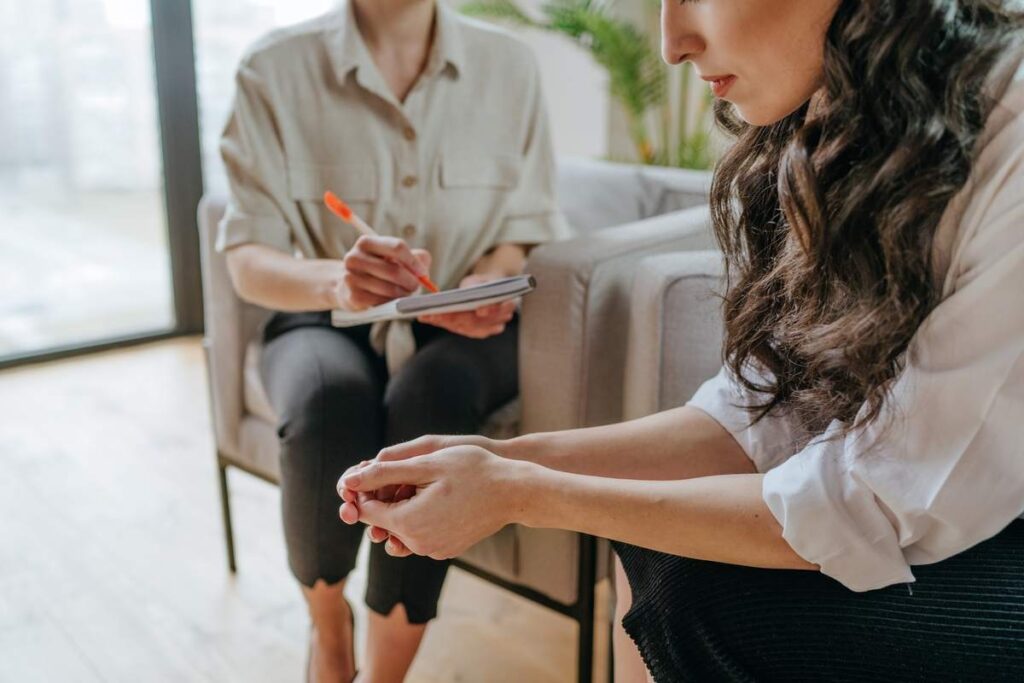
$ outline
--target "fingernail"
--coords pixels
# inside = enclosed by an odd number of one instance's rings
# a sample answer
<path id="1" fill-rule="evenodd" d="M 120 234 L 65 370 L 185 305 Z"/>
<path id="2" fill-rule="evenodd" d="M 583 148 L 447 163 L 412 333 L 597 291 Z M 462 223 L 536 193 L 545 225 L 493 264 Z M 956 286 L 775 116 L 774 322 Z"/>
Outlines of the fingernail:
<path id="1" fill-rule="evenodd" d="M 343 477 L 342 484 L 347 488 L 351 488 L 358 485 L 360 482 L 360 478 L 358 474 L 353 474 Z"/>

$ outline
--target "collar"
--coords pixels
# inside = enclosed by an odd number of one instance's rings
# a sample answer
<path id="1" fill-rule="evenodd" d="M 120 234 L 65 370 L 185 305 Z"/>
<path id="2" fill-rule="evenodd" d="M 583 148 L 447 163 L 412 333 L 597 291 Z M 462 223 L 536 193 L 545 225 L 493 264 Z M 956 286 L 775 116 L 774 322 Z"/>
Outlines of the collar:
<path id="1" fill-rule="evenodd" d="M 343 0 L 342 5 L 335 13 L 328 30 L 325 35 L 329 55 L 338 83 L 344 84 L 349 74 L 354 70 L 366 73 L 377 69 L 357 25 L 352 4 L 349 0 Z M 425 76 L 434 76 L 448 69 L 456 79 L 465 67 L 465 48 L 458 18 L 452 9 L 448 8 L 443 0 L 437 0 L 435 7 L 435 33 L 431 50 L 424 72 Z"/>

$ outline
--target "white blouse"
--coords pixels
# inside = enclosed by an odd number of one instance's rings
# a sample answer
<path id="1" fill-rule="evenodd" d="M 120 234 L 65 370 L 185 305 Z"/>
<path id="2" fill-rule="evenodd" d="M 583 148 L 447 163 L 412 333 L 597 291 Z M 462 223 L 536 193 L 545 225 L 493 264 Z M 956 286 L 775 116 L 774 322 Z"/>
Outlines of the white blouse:
<path id="1" fill-rule="evenodd" d="M 751 427 L 749 413 L 740 407 L 760 399 L 735 382 L 726 368 L 700 388 L 688 404 L 707 412 L 734 436 L 764 477 L 763 498 L 783 529 L 783 536 L 799 555 L 855 592 L 914 580 L 910 565 L 936 563 L 993 536 L 1024 513 L 1024 65 L 1017 56 L 1011 67 L 1017 73 L 986 125 L 970 180 L 949 206 L 937 231 L 935 245 L 936 282 L 941 283 L 941 300 L 914 335 L 903 371 L 897 378 L 879 420 L 841 439 L 827 441 L 842 425 L 836 421 L 821 435 L 809 435 L 778 409 Z"/>

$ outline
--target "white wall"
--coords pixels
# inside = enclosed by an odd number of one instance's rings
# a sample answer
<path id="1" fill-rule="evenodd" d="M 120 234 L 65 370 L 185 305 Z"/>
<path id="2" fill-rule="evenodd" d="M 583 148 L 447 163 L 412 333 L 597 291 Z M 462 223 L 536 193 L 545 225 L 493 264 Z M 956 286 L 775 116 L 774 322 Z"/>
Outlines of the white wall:
<path id="1" fill-rule="evenodd" d="M 606 76 L 603 69 L 595 64 L 589 54 L 572 44 L 563 36 L 532 30 L 518 33 L 534 50 L 539 60 L 552 130 L 554 146 L 558 155 L 605 157 L 608 151 L 607 139 L 609 104 Z"/>
<path id="2" fill-rule="evenodd" d="M 524 30 L 509 25 L 508 28 L 532 47 L 539 61 L 556 151 L 559 155 L 605 157 L 608 151 L 607 138 L 609 101 L 607 91 L 607 79 L 603 69 L 595 64 L 588 53 L 574 45 L 564 36 L 537 30 Z M 519 0 L 519 5 L 526 11 L 539 16 L 539 8 L 546 0 Z M 454 8 L 462 4 L 461 0 L 447 0 Z"/>

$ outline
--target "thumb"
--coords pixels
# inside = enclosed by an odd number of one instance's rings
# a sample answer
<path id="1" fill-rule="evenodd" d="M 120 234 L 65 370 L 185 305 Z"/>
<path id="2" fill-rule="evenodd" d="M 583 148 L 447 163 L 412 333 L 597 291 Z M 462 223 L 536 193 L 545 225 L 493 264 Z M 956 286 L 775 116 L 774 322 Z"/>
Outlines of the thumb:
<path id="1" fill-rule="evenodd" d="M 340 486 L 355 491 L 373 491 L 390 485 L 411 485 L 415 486 L 429 483 L 433 480 L 434 470 L 433 463 L 425 458 L 390 462 L 374 462 L 359 470 L 345 474 L 340 481 Z"/>
<path id="2" fill-rule="evenodd" d="M 428 271 L 432 263 L 432 256 L 426 249 L 411 249 L 413 254 Z"/>

